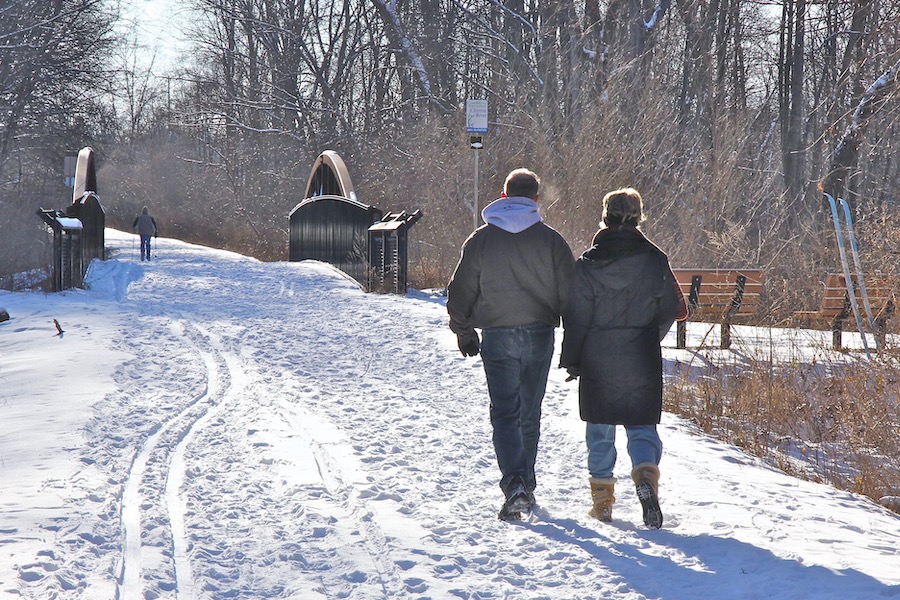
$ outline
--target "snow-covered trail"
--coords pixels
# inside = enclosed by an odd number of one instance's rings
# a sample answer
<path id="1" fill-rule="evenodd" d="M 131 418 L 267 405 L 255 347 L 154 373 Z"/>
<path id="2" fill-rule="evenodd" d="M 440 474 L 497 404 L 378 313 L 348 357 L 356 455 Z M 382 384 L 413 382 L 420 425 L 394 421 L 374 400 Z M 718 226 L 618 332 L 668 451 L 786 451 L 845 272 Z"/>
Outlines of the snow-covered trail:
<path id="1" fill-rule="evenodd" d="M 582 424 L 577 415 L 575 386 L 555 369 L 547 391 L 538 473 L 538 512 L 523 523 L 509 524 L 495 519 L 500 500 L 481 363 L 458 355 L 441 300 L 416 292 L 402 298 L 366 294 L 327 266 L 311 263 L 266 263 L 173 240 L 158 240 L 158 261 L 136 265 L 127 259 L 130 236 L 109 230 L 107 243 L 121 252 L 92 274 L 92 290 L 67 294 L 61 301 L 98 300 L 118 333 L 103 339 L 122 355 L 112 376 L 113 388 L 97 399 L 76 451 L 83 466 L 71 476 L 65 513 L 73 535 L 57 535 L 24 545 L 25 528 L 8 531 L 0 520 L 0 548 L 27 548 L 34 554 L 17 558 L 17 578 L 0 571 L 0 596 L 39 598 L 406 598 L 851 598 L 900 597 L 900 518 L 860 497 L 790 478 L 666 415 L 663 424 L 662 504 L 667 521 L 662 531 L 644 531 L 621 443 L 615 521 L 605 526 L 589 519 Z M 686 360 L 689 355 L 668 345 L 666 359 Z M 84 332 L 73 331 L 62 342 L 75 344 Z M 54 515 L 39 513 L 33 519 L 45 525 Z"/>

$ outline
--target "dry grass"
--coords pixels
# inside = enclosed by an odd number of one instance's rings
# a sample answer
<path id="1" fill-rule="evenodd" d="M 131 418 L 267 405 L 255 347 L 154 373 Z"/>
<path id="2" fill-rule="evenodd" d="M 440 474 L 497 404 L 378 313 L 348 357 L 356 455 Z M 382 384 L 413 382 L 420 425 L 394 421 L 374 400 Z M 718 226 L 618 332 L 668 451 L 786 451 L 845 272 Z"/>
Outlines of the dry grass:
<path id="1" fill-rule="evenodd" d="M 752 357 L 738 365 L 705 369 L 702 373 L 680 365 L 667 388 L 666 409 L 691 420 L 706 432 L 741 448 L 790 474 L 865 495 L 897 512 L 896 496 L 900 496 L 900 468 L 896 460 L 900 453 L 900 360 L 888 354 L 872 361 L 850 360 L 840 363 L 822 361 L 781 363 L 764 356 Z"/>

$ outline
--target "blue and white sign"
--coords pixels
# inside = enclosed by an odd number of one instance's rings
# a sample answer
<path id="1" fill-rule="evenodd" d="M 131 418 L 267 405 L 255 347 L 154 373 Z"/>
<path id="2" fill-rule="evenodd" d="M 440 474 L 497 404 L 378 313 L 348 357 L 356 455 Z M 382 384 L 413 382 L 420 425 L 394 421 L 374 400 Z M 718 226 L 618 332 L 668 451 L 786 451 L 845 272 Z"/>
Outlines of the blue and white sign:
<path id="1" fill-rule="evenodd" d="M 466 121 L 467 133 L 488 133 L 488 100 L 470 100 L 466 100 Z"/>

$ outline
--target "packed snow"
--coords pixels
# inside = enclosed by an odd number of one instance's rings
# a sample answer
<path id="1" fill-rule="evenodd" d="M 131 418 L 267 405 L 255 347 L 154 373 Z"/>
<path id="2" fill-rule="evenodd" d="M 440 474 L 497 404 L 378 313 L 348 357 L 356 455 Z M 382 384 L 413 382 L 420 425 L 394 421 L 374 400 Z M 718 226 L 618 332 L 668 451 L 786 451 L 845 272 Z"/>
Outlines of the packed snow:
<path id="1" fill-rule="evenodd" d="M 617 495 L 612 524 L 592 520 L 576 384 L 553 368 L 544 403 L 536 511 L 519 523 L 502 522 L 495 517 L 501 502 L 488 418 L 488 398 L 480 360 L 459 355 L 440 295 L 411 290 L 406 296 L 365 294 L 354 282 L 324 263 L 268 262 L 160 237 L 152 262 L 141 262 L 131 235 L 107 229 L 108 260 L 91 264 L 85 289 L 54 294 L 0 292 L 0 304 L 12 317 L 0 325 L 0 598 L 156 599 L 255 598 L 337 599 L 420 598 L 637 599 L 900 598 L 900 516 L 859 495 L 793 478 L 665 413 L 660 431 L 665 445 L 660 492 L 665 524 L 658 532 L 645 529 L 629 477 L 630 463 L 620 434 Z M 751 352 L 753 344 L 808 349 L 821 362 L 829 342 L 827 333 L 737 329 L 732 351 L 676 350 L 673 330 L 663 344 L 666 368 Z M 710 331 L 704 324 L 690 324 L 689 347 Z"/>

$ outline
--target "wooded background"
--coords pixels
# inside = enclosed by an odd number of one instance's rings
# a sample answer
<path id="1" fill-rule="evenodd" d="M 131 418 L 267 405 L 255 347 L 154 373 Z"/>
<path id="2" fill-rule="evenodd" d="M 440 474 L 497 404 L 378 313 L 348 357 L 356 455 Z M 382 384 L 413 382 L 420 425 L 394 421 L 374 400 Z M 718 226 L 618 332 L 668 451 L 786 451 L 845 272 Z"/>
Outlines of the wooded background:
<path id="1" fill-rule="evenodd" d="M 764 268 L 767 276 L 764 321 L 784 323 L 792 311 L 816 306 L 825 272 L 838 269 L 838 255 L 823 189 L 852 202 L 865 268 L 900 275 L 900 129 L 896 80 L 900 66 L 900 5 L 892 0 L 406 0 L 182 0 L 190 48 L 175 66 L 159 67 L 118 23 L 114 2 L 106 0 L 5 0 L 0 13 L 0 286 L 15 287 L 13 274 L 41 267 L 47 238 L 36 207 L 61 208 L 72 201 L 62 179 L 63 157 L 89 145 L 97 151 L 99 191 L 109 226 L 129 230 L 142 205 L 148 205 L 165 235 L 238 251 L 266 260 L 287 259 L 287 213 L 302 199 L 311 164 L 323 150 L 336 150 L 347 163 L 360 201 L 387 210 L 421 208 L 426 215 L 411 232 L 411 283 L 415 288 L 444 286 L 472 227 L 473 158 L 465 128 L 465 100 L 488 99 L 490 126 L 480 156 L 479 207 L 497 197 L 508 170 L 525 165 L 542 176 L 541 213 L 581 253 L 596 229 L 603 193 L 628 184 L 644 195 L 649 220 L 643 227 L 677 267 L 743 266 Z"/>

